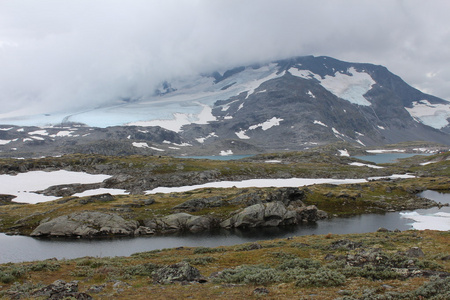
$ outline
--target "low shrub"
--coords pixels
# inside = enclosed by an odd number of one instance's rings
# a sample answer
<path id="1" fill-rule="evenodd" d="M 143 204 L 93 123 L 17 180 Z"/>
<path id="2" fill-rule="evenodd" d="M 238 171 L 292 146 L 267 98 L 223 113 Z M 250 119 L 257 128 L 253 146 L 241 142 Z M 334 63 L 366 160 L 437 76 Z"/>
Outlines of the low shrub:
<path id="1" fill-rule="evenodd" d="M 324 287 L 339 286 L 344 284 L 346 280 L 345 276 L 335 271 L 325 268 L 321 268 L 316 271 L 317 272 L 301 275 L 299 276 L 295 284 L 298 287 L 305 287 L 309 286 L 320 287 Z"/>
<path id="2" fill-rule="evenodd" d="M 48 261 L 41 261 L 39 262 L 38 262 L 29 266 L 28 265 L 29 270 L 34 271 L 55 271 L 61 268 L 60 264 L 58 262 Z"/>
<path id="3" fill-rule="evenodd" d="M 206 256 L 205 257 L 187 258 L 183 260 L 193 265 L 205 265 L 215 261 L 216 259 L 212 257 Z"/>
<path id="4" fill-rule="evenodd" d="M 217 282 L 236 283 L 250 284 L 261 285 L 265 285 L 282 281 L 283 277 L 282 273 L 279 271 L 264 265 L 244 265 L 238 267 L 234 269 L 226 269 L 219 274 L 219 275 L 213 280 Z"/>
<path id="5" fill-rule="evenodd" d="M 223 248 L 216 248 L 202 247 L 198 247 L 194 249 L 193 253 L 196 254 L 212 253 L 219 252 L 223 252 L 227 251 Z"/>
<path id="6" fill-rule="evenodd" d="M 124 270 L 124 273 L 129 275 L 136 276 L 152 276 L 154 271 L 155 271 L 160 268 L 160 266 L 156 264 L 151 263 L 148 263 L 144 264 L 129 266 Z"/>

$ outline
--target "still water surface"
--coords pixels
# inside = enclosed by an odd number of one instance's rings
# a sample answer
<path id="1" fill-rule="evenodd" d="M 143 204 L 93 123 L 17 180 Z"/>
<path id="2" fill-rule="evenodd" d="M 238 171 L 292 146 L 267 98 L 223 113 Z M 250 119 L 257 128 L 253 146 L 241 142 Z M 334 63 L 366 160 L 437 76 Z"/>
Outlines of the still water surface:
<path id="1" fill-rule="evenodd" d="M 427 156 L 433 154 L 423 153 L 381 153 L 379 154 L 370 155 L 358 156 L 352 156 L 352 157 L 363 160 L 372 162 L 377 164 L 382 163 L 395 163 L 398 159 L 407 158 L 418 155 L 423 155 Z"/>
<path id="2" fill-rule="evenodd" d="M 100 239 L 39 239 L 22 236 L 8 236 L 0 233 L 0 263 L 39 260 L 55 257 L 59 259 L 89 256 L 97 257 L 118 256 L 127 256 L 133 253 L 159 249 L 185 246 L 186 247 L 211 247 L 231 245 L 254 241 L 305 235 L 334 233 L 336 234 L 375 232 L 380 226 L 392 230 L 396 229 L 405 230 L 412 229 L 415 220 L 403 218 L 400 212 L 391 212 L 383 214 L 368 214 L 345 218 L 337 218 L 320 221 L 315 224 L 300 225 L 288 227 L 241 230 L 221 230 L 214 232 L 195 234 L 181 234 L 169 236 L 159 236 L 128 238 Z M 450 203 L 450 194 L 444 194 L 431 191 L 425 191 L 423 196 L 442 203 Z M 421 215 L 432 215 L 438 212 L 450 213 L 450 207 L 444 207 L 440 209 L 434 207 L 429 210 L 417 210 Z"/>

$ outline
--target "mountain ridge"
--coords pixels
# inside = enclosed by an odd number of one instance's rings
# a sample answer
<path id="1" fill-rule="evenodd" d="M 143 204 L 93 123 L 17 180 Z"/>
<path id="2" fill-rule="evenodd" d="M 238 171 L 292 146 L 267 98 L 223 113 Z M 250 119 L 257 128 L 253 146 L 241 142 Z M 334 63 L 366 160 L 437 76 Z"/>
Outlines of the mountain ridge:
<path id="1" fill-rule="evenodd" d="M 372 64 L 347 62 L 324 56 L 300 56 L 268 63 L 236 67 L 222 73 L 217 72 L 162 82 L 154 95 L 125 101 L 118 105 L 77 112 L 49 114 L 31 117 L 23 123 L 0 117 L 0 124 L 35 125 L 42 121 L 55 124 L 65 121 L 55 127 L 55 133 L 39 134 L 39 130 L 34 127 L 8 129 L 7 125 L 0 128 L 0 147 L 3 152 L 15 151 L 28 142 L 39 146 L 45 144 L 48 149 L 57 144 L 60 152 L 66 145 L 85 153 L 83 147 L 108 140 L 114 141 L 111 151 L 116 147 L 138 150 L 139 155 L 145 149 L 158 153 L 196 152 L 215 154 L 220 150 L 229 153 L 267 152 L 285 150 L 297 150 L 342 141 L 362 146 L 372 146 L 418 140 L 450 145 L 450 102 L 422 92 L 410 86 L 398 76 L 390 72 L 386 67 Z M 58 135 L 58 131 L 64 131 L 65 126 L 72 132 L 83 130 L 82 134 Z M 91 129 L 70 126 L 78 123 L 88 124 Z M 190 151 L 185 151 L 178 145 L 190 145 Z M 63 142 L 57 140 L 64 137 L 68 139 Z M 21 129 L 26 133 L 16 132 Z"/>

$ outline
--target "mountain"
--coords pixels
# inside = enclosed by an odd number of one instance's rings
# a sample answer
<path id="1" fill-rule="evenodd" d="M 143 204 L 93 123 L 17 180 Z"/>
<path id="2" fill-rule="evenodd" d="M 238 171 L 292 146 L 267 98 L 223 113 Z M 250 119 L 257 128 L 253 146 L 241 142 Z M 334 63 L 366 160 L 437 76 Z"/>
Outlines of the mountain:
<path id="1" fill-rule="evenodd" d="M 89 152 L 96 153 L 102 152 L 122 154 L 160 153 L 177 155 L 192 154 L 212 154 L 249 153 L 286 150 L 294 150 L 341 141 L 363 146 L 370 146 L 417 140 L 450 144 L 450 102 L 422 92 L 410 86 L 383 66 L 361 63 L 344 62 L 328 57 L 303 56 L 263 64 L 237 67 L 224 72 L 217 72 L 162 82 L 153 95 L 144 96 L 138 99 L 123 99 L 113 105 L 86 109 L 76 112 L 50 112 L 46 115 L 0 118 L 0 146 L 0 150 L 7 152 L 23 150 L 31 152 L 41 149 L 43 153 Z M 59 133 L 66 131 L 71 134 Z"/>

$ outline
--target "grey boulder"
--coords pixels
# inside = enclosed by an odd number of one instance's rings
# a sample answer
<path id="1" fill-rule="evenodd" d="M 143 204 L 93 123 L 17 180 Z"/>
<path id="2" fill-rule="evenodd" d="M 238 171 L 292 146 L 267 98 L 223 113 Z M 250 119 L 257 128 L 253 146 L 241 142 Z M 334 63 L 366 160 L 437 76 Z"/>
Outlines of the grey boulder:
<path id="1" fill-rule="evenodd" d="M 61 216 L 41 224 L 31 233 L 31 236 L 63 236 L 67 237 L 74 236 L 89 237 L 94 236 L 117 235 L 133 235 L 136 229 L 138 229 L 138 223 L 135 221 L 128 221 L 117 215 L 98 212 L 85 211 L 83 212 L 78 212 L 67 215 Z"/>

